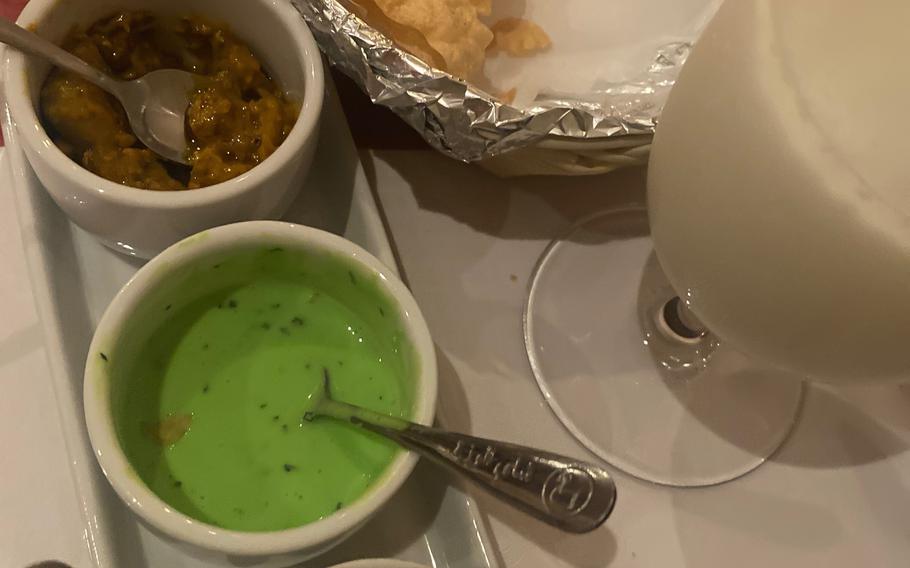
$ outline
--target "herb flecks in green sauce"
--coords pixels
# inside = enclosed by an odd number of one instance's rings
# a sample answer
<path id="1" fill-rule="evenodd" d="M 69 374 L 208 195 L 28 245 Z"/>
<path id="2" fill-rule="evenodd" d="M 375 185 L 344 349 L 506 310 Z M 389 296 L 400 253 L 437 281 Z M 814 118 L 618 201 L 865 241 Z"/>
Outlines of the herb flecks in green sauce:
<path id="1" fill-rule="evenodd" d="M 156 310 L 165 321 L 136 344 L 143 346 L 134 361 L 112 364 L 112 380 L 122 386 L 114 398 L 118 434 L 128 458 L 147 485 L 172 507 L 205 522 L 236 530 L 269 531 L 298 526 L 332 514 L 344 504 L 355 502 L 387 468 L 399 450 L 390 444 L 351 425 L 330 420 L 303 421 L 311 397 L 321 388 L 323 368 L 332 367 L 332 392 L 336 398 L 407 419 L 411 414 L 416 368 L 399 319 L 392 303 L 372 276 L 353 269 L 342 257 L 298 257 L 297 253 L 279 247 L 227 258 L 205 267 L 199 278 L 210 275 L 206 295 L 190 290 L 173 296 L 172 310 Z M 222 280 L 232 283 L 228 288 L 218 287 Z M 110 351 L 99 356 L 107 362 Z"/>

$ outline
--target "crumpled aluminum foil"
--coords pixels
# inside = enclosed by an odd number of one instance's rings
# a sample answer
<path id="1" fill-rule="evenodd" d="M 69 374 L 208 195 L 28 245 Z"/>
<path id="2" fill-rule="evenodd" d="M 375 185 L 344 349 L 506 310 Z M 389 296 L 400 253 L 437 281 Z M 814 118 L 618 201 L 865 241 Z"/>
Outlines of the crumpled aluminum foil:
<path id="1" fill-rule="evenodd" d="M 531 108 L 517 109 L 447 73 L 434 69 L 412 55 L 397 48 L 391 40 L 362 21 L 336 0 L 290 0 L 310 26 L 319 45 L 330 61 L 358 84 L 375 103 L 390 108 L 423 136 L 429 144 L 445 154 L 463 161 L 477 161 L 533 144 L 550 135 L 579 139 L 603 139 L 631 135 L 652 134 L 665 99 L 689 53 L 690 44 L 685 42 L 669 44 L 659 50 L 649 68 L 635 81 L 611 85 L 585 97 L 540 95 Z"/>

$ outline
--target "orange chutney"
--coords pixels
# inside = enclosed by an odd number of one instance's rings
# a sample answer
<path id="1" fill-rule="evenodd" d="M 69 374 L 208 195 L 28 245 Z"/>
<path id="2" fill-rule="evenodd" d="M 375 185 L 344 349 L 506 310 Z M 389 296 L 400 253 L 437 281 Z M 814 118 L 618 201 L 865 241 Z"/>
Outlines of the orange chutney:
<path id="1" fill-rule="evenodd" d="M 131 80 L 157 69 L 178 68 L 204 76 L 191 95 L 186 119 L 190 167 L 168 162 L 142 145 L 132 133 L 124 110 L 116 99 L 96 86 L 67 71 L 53 70 L 41 88 L 40 104 L 43 120 L 53 141 L 71 158 L 89 170 L 109 180 L 132 187 L 155 190 L 179 190 L 199 188 L 228 180 L 249 170 L 273 153 L 291 131 L 299 113 L 299 104 L 285 96 L 250 49 L 226 28 L 196 16 L 169 21 L 146 12 L 130 11 L 100 19 L 85 30 L 73 29 L 61 45 L 94 67 L 120 79 Z"/>

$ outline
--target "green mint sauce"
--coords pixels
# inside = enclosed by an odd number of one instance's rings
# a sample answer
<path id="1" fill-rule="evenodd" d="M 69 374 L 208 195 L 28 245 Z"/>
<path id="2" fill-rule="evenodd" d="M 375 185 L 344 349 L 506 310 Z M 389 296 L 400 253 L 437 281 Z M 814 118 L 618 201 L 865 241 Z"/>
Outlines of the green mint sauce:
<path id="1" fill-rule="evenodd" d="M 373 277 L 343 258 L 274 248 L 240 251 L 173 278 L 173 288 L 150 298 L 120 343 L 122 349 L 110 352 L 113 410 L 120 443 L 139 477 L 165 502 L 191 517 L 224 528 L 247 531 L 271 531 L 299 526 L 327 516 L 362 496 L 382 475 L 399 451 L 389 442 L 349 424 L 329 419 L 303 421 L 309 400 L 321 387 L 324 368 L 330 373 L 334 398 L 407 420 L 411 417 L 418 366 L 393 302 Z"/>

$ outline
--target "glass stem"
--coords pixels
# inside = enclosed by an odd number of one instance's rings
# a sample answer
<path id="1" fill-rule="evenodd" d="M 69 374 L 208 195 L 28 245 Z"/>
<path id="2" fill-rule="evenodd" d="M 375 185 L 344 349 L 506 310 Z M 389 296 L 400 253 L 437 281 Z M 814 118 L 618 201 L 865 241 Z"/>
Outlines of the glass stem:
<path id="1" fill-rule="evenodd" d="M 707 331 L 706 327 L 678 296 L 675 296 L 665 303 L 657 316 L 659 327 L 670 339 L 681 340 L 685 342 L 695 341 L 703 337 Z"/>

